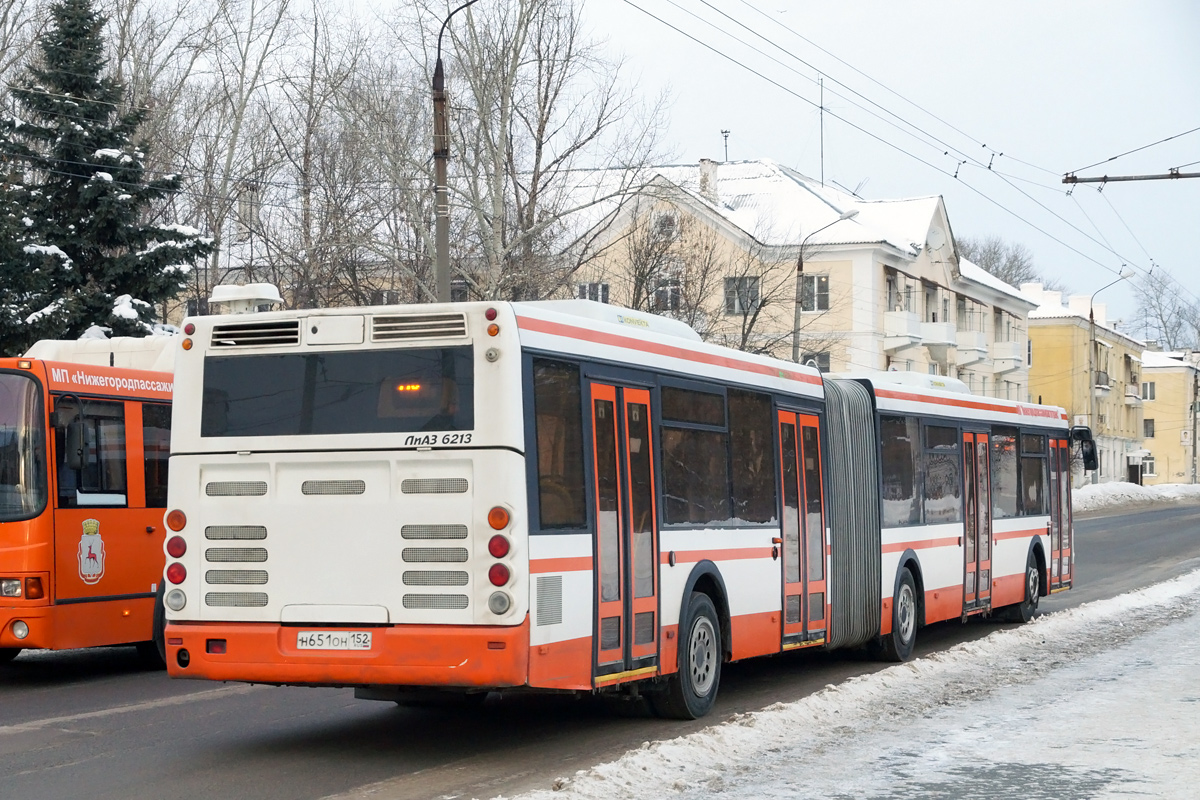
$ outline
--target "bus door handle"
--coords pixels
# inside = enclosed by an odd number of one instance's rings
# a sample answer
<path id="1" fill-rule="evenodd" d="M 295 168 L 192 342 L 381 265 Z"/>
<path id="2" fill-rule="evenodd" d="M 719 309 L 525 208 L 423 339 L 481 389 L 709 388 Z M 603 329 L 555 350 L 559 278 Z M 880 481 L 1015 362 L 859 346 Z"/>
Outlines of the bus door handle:
<path id="1" fill-rule="evenodd" d="M 778 537 L 773 537 L 771 541 L 773 545 L 772 550 L 772 559 L 776 561 L 779 557 L 780 547 L 779 547 L 782 543 L 782 539 Z"/>
<path id="2" fill-rule="evenodd" d="M 153 534 L 158 529 L 154 526 L 146 526 L 146 533 L 149 534 Z"/>

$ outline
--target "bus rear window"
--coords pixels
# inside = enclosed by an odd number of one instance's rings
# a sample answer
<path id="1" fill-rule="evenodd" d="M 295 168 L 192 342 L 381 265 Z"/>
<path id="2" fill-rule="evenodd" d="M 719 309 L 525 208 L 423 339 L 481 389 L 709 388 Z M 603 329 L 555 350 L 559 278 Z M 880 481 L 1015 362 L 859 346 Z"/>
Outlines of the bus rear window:
<path id="1" fill-rule="evenodd" d="M 474 426 L 473 357 L 471 347 L 207 357 L 205 361 L 201 437 L 274 436 L 471 430 Z"/>

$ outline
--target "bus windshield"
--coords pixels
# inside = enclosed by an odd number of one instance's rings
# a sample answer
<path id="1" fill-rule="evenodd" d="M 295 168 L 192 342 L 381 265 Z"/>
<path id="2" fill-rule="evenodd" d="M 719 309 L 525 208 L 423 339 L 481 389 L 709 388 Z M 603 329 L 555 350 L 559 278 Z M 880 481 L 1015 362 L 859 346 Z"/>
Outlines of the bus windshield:
<path id="1" fill-rule="evenodd" d="M 473 349 L 458 347 L 235 356 L 212 356 L 205 358 L 201 437 L 246 436 L 271 436 L 473 430 L 474 424 Z"/>
<path id="2" fill-rule="evenodd" d="M 0 373 L 0 522 L 27 519 L 40 513 L 45 506 L 47 499 L 44 414 L 40 387 L 30 376 L 14 373 Z"/>

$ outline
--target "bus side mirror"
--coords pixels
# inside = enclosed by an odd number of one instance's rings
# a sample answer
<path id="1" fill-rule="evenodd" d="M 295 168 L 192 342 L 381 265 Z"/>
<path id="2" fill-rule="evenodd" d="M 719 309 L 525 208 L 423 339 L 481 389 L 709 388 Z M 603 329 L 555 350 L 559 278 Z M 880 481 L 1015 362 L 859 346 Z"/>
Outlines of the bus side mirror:
<path id="1" fill-rule="evenodd" d="M 64 454 L 67 467 L 74 470 L 82 470 L 85 465 L 85 424 L 78 420 L 68 424 L 65 430 L 65 441 Z"/>
<path id="2" fill-rule="evenodd" d="M 1090 439 L 1086 439 L 1079 442 L 1080 451 L 1084 469 L 1087 470 L 1095 470 L 1099 468 L 1097 452 L 1094 440 Z"/>

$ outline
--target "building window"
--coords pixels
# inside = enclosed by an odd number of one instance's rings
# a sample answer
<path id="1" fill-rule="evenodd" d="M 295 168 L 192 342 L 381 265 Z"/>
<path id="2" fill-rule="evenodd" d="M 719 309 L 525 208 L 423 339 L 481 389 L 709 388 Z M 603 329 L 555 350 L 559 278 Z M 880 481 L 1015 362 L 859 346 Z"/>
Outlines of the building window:
<path id="1" fill-rule="evenodd" d="M 1141 392 L 1143 400 L 1155 400 L 1155 382 L 1152 381 L 1148 382 L 1142 382 L 1141 386 L 1142 390 Z"/>
<path id="2" fill-rule="evenodd" d="M 605 303 L 609 303 L 609 283 L 585 283 L 577 284 L 577 295 L 578 299 L 590 300 Z"/>
<path id="3" fill-rule="evenodd" d="M 209 312 L 207 298 L 188 298 L 186 305 L 186 315 L 190 316 L 207 315 Z"/>
<path id="4" fill-rule="evenodd" d="M 730 314 L 749 314 L 758 308 L 760 303 L 760 279 L 756 277 L 734 277 L 725 279 L 725 313 Z"/>
<path id="5" fill-rule="evenodd" d="M 801 363 L 806 366 L 814 367 L 823 372 L 830 372 L 830 355 L 828 351 L 823 351 L 819 352 L 806 352 L 802 354 Z"/>
<path id="6" fill-rule="evenodd" d="M 676 214 L 666 213 L 657 215 L 654 219 L 654 232 L 656 237 L 660 240 L 672 241 L 677 237 L 679 229 L 678 220 Z"/>
<path id="7" fill-rule="evenodd" d="M 661 278 L 656 281 L 654 293 L 654 310 L 676 312 L 681 308 L 682 284 L 680 278 L 671 278 Z"/>
<path id="8" fill-rule="evenodd" d="M 829 310 L 829 275 L 801 275 L 801 305 L 802 311 L 808 312 Z"/>
<path id="9" fill-rule="evenodd" d="M 1143 476 L 1156 476 L 1155 460 L 1153 456 L 1143 456 L 1141 464 L 1141 472 Z"/>
<path id="10" fill-rule="evenodd" d="M 1144 420 L 1143 425 L 1143 434 L 1144 438 L 1155 438 L 1155 419 L 1149 418 Z"/>
<path id="11" fill-rule="evenodd" d="M 1032 340 L 1027 339 L 1027 366 L 1030 367 L 1032 366 Z"/>
<path id="12" fill-rule="evenodd" d="M 453 279 L 450 286 L 451 294 L 451 302 L 467 302 L 469 298 L 468 283 L 462 279 Z"/>

